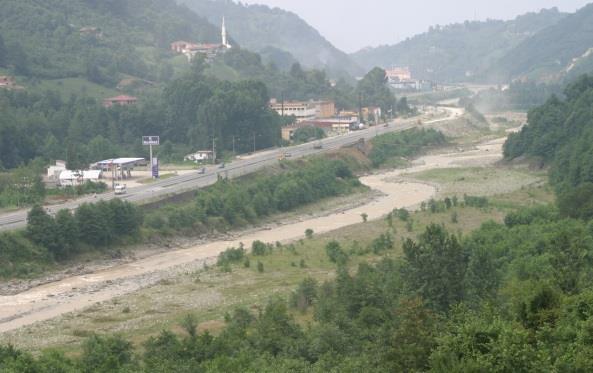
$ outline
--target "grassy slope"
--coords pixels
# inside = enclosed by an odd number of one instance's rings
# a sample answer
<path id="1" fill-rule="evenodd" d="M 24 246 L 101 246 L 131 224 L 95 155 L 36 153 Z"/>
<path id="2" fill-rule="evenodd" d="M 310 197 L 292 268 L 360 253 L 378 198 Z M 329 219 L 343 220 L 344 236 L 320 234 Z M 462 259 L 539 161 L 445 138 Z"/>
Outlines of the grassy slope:
<path id="1" fill-rule="evenodd" d="M 65 79 L 45 80 L 41 80 L 36 84 L 23 84 L 28 89 L 36 91 L 45 91 L 49 90 L 58 92 L 64 100 L 72 95 L 85 96 L 101 100 L 107 97 L 113 97 L 122 93 L 114 89 L 99 85 L 82 78 L 63 78 Z"/>

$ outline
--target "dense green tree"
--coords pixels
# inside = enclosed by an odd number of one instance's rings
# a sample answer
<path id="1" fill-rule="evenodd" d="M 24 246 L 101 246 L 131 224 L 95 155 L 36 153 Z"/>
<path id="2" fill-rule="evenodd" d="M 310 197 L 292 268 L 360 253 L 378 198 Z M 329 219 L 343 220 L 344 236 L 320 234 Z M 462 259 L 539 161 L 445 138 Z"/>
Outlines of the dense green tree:
<path id="1" fill-rule="evenodd" d="M 82 204 L 76 211 L 75 216 L 77 223 L 80 236 L 82 241 L 90 245 L 97 247 L 108 245 L 113 240 L 113 232 L 111 226 L 110 216 L 107 203 L 103 202 L 102 201 L 100 209 L 90 204 Z"/>
<path id="2" fill-rule="evenodd" d="M 82 368 L 84 372 L 102 372 L 106 373 L 123 370 L 127 366 L 129 366 L 132 360 L 132 344 L 124 340 L 120 337 L 115 336 L 111 337 L 103 337 L 95 335 L 87 340 L 83 347 L 83 353 L 81 359 Z"/>
<path id="3" fill-rule="evenodd" d="M 464 295 L 463 283 L 467 266 L 467 256 L 456 236 L 448 233 L 441 225 L 430 225 L 420 237 L 418 242 L 407 239 L 403 246 L 406 264 L 404 268 L 404 275 L 411 292 L 420 296 L 432 307 L 440 311 L 446 311 L 451 306 L 462 300 Z"/>
<path id="4" fill-rule="evenodd" d="M 55 223 L 56 233 L 59 245 L 56 255 L 59 259 L 63 259 L 71 257 L 77 250 L 80 237 L 77 223 L 72 213 L 68 210 L 60 210 L 55 217 Z"/>
<path id="5" fill-rule="evenodd" d="M 303 127 L 296 130 L 293 135 L 293 141 L 296 143 L 304 143 L 313 139 L 322 139 L 326 137 L 325 133 L 322 129 L 315 127 Z"/>
<path id="6" fill-rule="evenodd" d="M 385 115 L 391 110 L 396 108 L 396 100 L 394 95 L 391 91 L 387 84 L 387 78 L 384 70 L 380 68 L 376 67 L 366 74 L 364 78 L 357 83 L 356 93 L 362 106 L 376 106 L 381 108 L 383 116 Z"/>
<path id="7" fill-rule="evenodd" d="M 58 238 L 56 234 L 56 226 L 52 217 L 46 212 L 44 208 L 36 204 L 28 213 L 27 220 L 27 235 L 31 240 L 33 242 L 47 248 L 52 252 L 58 249 Z"/>

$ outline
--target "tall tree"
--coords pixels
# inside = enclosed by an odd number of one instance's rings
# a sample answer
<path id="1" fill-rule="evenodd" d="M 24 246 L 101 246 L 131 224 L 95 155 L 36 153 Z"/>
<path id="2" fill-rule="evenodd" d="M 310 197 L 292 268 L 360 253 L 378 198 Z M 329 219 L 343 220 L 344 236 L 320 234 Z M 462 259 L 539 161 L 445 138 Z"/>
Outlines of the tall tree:
<path id="1" fill-rule="evenodd" d="M 426 300 L 429 305 L 440 311 L 447 311 L 450 306 L 462 300 L 464 292 L 463 283 L 467 265 L 467 257 L 456 236 L 448 233 L 445 228 L 439 225 L 432 224 L 426 228 L 425 232 L 419 237 L 419 241 L 415 242 L 409 239 L 404 243 L 403 247 L 405 258 L 404 276 L 410 287 L 410 291 Z"/>
<path id="2" fill-rule="evenodd" d="M 43 207 L 36 205 L 29 211 L 27 219 L 27 236 L 35 243 L 44 247 L 53 252 L 57 249 L 56 232 L 56 226 L 53 218 L 47 214 Z"/>
<path id="3" fill-rule="evenodd" d="M 393 108 L 395 108 L 396 100 L 394 95 L 391 91 L 387 84 L 387 79 L 385 70 L 377 67 L 367 73 L 363 79 L 359 81 L 356 89 L 356 93 L 362 106 L 379 106 L 384 114 Z"/>

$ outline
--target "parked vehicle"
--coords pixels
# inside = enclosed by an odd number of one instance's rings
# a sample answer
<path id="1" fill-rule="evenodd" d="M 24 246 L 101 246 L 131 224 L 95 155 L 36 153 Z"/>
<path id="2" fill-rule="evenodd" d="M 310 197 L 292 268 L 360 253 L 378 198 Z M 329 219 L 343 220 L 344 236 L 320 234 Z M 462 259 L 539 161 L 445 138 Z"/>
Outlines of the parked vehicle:
<path id="1" fill-rule="evenodd" d="M 284 160 L 284 159 L 292 157 L 292 154 L 288 152 L 282 152 L 278 157 L 279 160 Z"/>
<path id="2" fill-rule="evenodd" d="M 198 174 L 204 174 L 206 173 L 206 169 L 207 168 L 203 167 L 198 170 Z"/>
<path id="3" fill-rule="evenodd" d="M 116 184 L 114 188 L 114 191 L 115 195 L 122 195 L 127 193 L 127 189 L 125 184 Z"/>
<path id="4" fill-rule="evenodd" d="M 321 141 L 319 141 L 314 144 L 314 149 L 319 150 L 317 149 L 322 149 L 323 147 L 323 145 Z"/>

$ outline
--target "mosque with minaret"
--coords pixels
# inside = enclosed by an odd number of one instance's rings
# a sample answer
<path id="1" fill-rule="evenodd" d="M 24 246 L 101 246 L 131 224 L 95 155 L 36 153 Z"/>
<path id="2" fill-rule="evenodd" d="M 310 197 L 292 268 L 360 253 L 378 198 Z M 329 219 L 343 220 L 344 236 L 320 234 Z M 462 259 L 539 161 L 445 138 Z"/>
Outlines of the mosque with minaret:
<path id="1" fill-rule="evenodd" d="M 232 48 L 232 47 L 229 41 L 225 23 L 225 17 L 222 18 L 221 37 L 221 44 L 196 43 L 184 41 L 176 41 L 171 44 L 171 50 L 177 53 L 185 55 L 190 63 L 197 55 L 204 55 L 207 61 L 211 61 L 218 55 L 223 53 Z"/>

